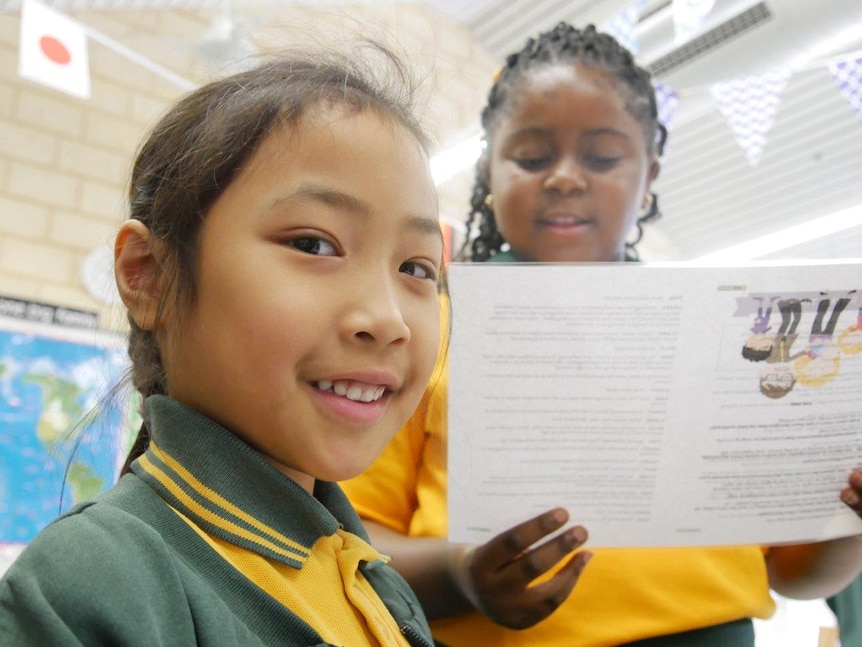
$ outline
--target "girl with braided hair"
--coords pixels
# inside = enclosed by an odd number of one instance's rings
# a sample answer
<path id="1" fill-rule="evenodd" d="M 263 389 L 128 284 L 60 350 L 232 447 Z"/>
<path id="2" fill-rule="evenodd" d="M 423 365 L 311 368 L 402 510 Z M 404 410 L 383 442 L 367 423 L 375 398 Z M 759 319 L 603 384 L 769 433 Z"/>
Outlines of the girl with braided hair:
<path id="1" fill-rule="evenodd" d="M 436 376 L 414 416 L 365 474 L 343 485 L 378 546 L 412 585 L 430 618 L 435 640 L 451 647 L 593 647 L 624 644 L 650 646 L 752 646 L 754 641 L 751 617 L 768 617 L 775 608 L 768 588 L 815 597 L 850 582 L 862 557 L 862 547 L 851 540 L 822 551 L 784 547 L 767 550 L 757 546 L 721 548 L 580 550 L 588 535 L 580 525 L 558 532 L 568 521 L 570 512 L 557 508 L 524 522 L 480 546 L 451 545 L 446 540 L 446 403 L 445 366 L 438 365 Z M 589 26 L 583 29 L 563 24 L 528 40 L 522 50 L 509 56 L 492 87 L 481 116 L 486 146 L 477 166 L 469 218 L 469 235 L 459 254 L 463 260 L 478 262 L 619 262 L 636 260 L 641 224 L 658 216 L 658 205 L 650 187 L 658 172 L 665 132 L 657 119 L 656 101 L 649 75 L 615 39 Z M 858 511 L 862 474 L 855 472 L 853 486 L 842 493 Z M 830 560 L 813 580 L 805 578 L 826 554 Z"/>
<path id="2" fill-rule="evenodd" d="M 467 224 L 470 233 L 461 250 L 461 260 L 603 262 L 638 259 L 636 247 L 642 236 L 642 224 L 659 217 L 658 200 L 649 188 L 657 173 L 667 131 L 658 121 L 655 95 L 648 73 L 636 65 L 630 53 L 613 39 L 589 26 L 582 31 L 564 23 L 532 40 L 520 52 L 509 56 L 497 76 L 481 114 L 486 148 L 478 163 Z"/>

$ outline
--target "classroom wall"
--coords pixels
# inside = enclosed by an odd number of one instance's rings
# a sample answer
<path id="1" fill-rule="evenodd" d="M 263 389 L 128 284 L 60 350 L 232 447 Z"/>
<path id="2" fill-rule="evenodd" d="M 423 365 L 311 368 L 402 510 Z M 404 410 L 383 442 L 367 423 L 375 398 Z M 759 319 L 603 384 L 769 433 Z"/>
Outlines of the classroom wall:
<path id="1" fill-rule="evenodd" d="M 100 303 L 84 289 L 81 267 L 93 249 L 108 248 L 126 210 L 125 185 L 135 150 L 146 129 L 186 88 L 124 57 L 106 45 L 89 38 L 92 99 L 81 100 L 18 77 L 19 12 L 0 13 L 0 295 L 100 312 L 102 328 L 122 330 L 124 322 L 121 310 Z M 496 65 L 465 29 L 449 18 L 418 4 L 387 4 L 326 9 L 292 7 L 288 10 L 256 7 L 254 14 L 234 16 L 252 43 L 261 50 L 310 41 L 340 41 L 357 32 L 402 45 L 409 60 L 426 82 L 422 116 L 440 148 L 457 142 L 475 126 Z M 193 46 L 206 31 L 217 11 L 83 11 L 70 16 L 196 85 L 220 72 L 204 64 Z M 468 171 L 440 186 L 442 212 L 450 218 L 464 219 L 472 174 Z M 109 278 L 110 266 L 104 261 L 100 270 Z"/>

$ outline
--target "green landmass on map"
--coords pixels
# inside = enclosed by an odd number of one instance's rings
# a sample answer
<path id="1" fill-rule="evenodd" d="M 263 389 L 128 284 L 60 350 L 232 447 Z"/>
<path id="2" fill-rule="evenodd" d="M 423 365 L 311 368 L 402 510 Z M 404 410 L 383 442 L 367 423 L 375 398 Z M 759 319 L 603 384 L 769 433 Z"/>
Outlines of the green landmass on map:
<path id="1" fill-rule="evenodd" d="M 37 437 L 48 449 L 54 444 L 68 439 L 71 430 L 76 421 L 80 419 L 83 412 L 78 400 L 80 389 L 76 384 L 57 375 L 43 374 L 28 374 L 23 377 L 23 381 L 31 383 L 41 387 L 43 407 L 37 426 Z"/>
<path id="2" fill-rule="evenodd" d="M 43 406 L 37 424 L 36 435 L 48 453 L 59 457 L 69 449 L 76 427 L 80 427 L 84 411 L 79 403 L 80 387 L 73 382 L 57 375 L 47 374 L 26 374 L 22 380 L 41 387 Z M 76 503 L 91 499 L 105 487 L 105 482 L 87 463 L 74 459 L 74 453 L 66 476 L 66 482 L 72 492 L 72 502 Z"/>

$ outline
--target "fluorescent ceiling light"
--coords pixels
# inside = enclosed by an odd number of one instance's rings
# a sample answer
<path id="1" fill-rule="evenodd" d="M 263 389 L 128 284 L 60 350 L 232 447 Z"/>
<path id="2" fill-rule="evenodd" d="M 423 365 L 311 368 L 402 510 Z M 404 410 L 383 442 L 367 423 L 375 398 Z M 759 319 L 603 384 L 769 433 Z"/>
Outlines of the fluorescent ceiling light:
<path id="1" fill-rule="evenodd" d="M 780 250 L 792 247 L 811 240 L 823 237 L 848 229 L 862 225 L 862 205 L 855 206 L 762 236 L 750 240 L 700 257 L 694 260 L 698 262 L 738 262 L 756 259 Z"/>
<path id="2" fill-rule="evenodd" d="M 818 59 L 832 55 L 858 42 L 862 34 L 860 22 L 855 22 L 825 38 L 795 57 L 787 65 L 792 71 L 814 63 L 823 64 Z"/>
<path id="3" fill-rule="evenodd" d="M 472 166 L 480 156 L 482 149 L 481 135 L 477 133 L 448 149 L 441 152 L 432 158 L 430 163 L 432 176 L 437 187 L 447 180 Z"/>

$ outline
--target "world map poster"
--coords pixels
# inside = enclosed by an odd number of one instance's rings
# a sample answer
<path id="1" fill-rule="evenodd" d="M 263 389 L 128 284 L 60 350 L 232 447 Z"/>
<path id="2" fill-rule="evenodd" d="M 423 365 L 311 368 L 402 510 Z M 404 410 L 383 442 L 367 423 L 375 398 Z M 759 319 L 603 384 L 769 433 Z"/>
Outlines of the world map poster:
<path id="1" fill-rule="evenodd" d="M 77 503 L 91 498 L 114 483 L 128 447 L 134 409 L 125 391 L 120 391 L 112 398 L 105 397 L 122 379 L 128 363 L 122 338 L 99 330 L 80 330 L 0 318 L 0 542 L 7 550 L 27 543 L 60 513 Z"/>

